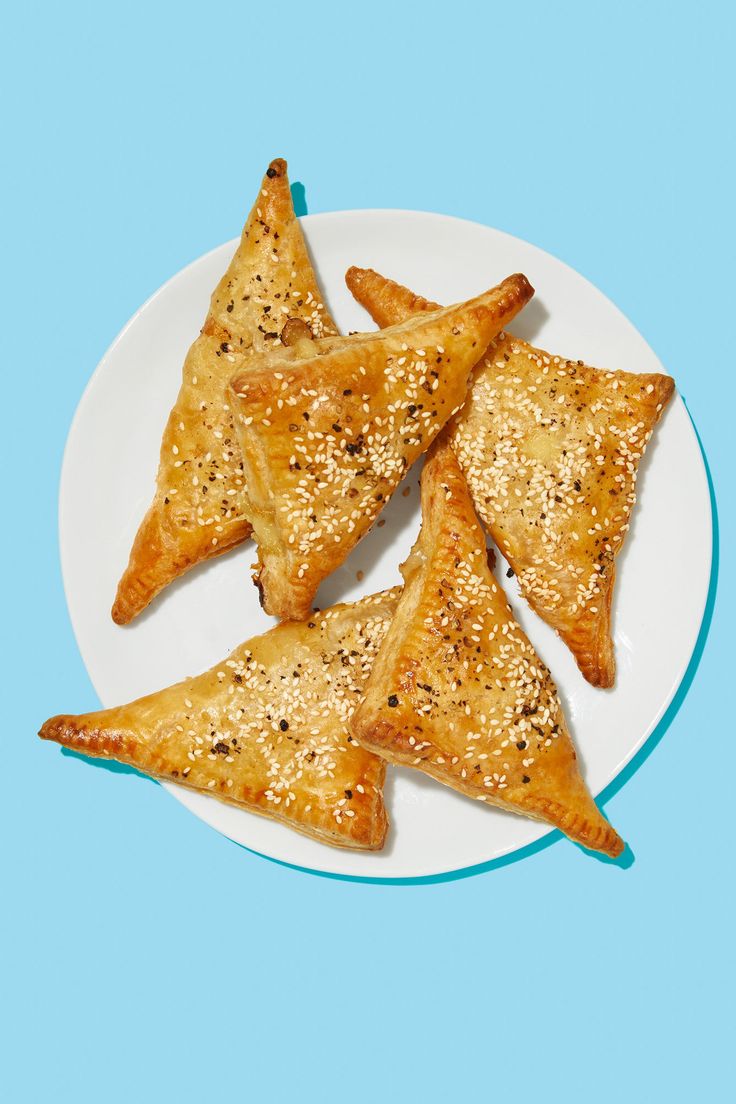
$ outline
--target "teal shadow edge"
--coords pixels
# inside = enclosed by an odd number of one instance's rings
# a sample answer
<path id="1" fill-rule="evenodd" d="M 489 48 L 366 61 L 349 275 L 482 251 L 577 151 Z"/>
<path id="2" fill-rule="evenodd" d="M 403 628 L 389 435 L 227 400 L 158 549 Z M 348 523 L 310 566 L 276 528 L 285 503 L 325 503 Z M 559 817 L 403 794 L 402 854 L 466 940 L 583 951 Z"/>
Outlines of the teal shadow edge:
<path id="1" fill-rule="evenodd" d="M 680 709 L 692 685 L 704 652 L 712 621 L 718 585 L 720 554 L 720 538 L 717 503 L 712 475 L 700 435 L 690 412 L 685 403 L 697 439 L 706 473 L 712 520 L 712 548 L 710 576 L 705 607 L 696 643 L 685 673 L 673 698 L 661 719 L 645 743 L 626 766 L 597 798 L 597 803 L 602 807 L 626 784 L 647 760 L 661 741 Z M 469 878 L 499 869 L 521 861 L 546 849 L 565 837 L 558 831 L 552 831 L 539 840 L 504 856 L 465 868 L 436 875 L 400 878 L 388 878 L 347 875 L 324 872 L 277 860 L 239 844 L 235 845 L 274 864 L 315 876 L 332 880 L 391 886 L 414 886 L 438 884 Z M 579 848 L 587 855 L 604 864 L 626 869 L 634 865 L 635 855 L 627 844 L 621 855 L 614 859 Z"/>
<path id="2" fill-rule="evenodd" d="M 305 185 L 299 181 L 295 181 L 290 187 L 294 211 L 296 216 L 300 217 L 308 214 L 308 209 L 306 199 Z"/>

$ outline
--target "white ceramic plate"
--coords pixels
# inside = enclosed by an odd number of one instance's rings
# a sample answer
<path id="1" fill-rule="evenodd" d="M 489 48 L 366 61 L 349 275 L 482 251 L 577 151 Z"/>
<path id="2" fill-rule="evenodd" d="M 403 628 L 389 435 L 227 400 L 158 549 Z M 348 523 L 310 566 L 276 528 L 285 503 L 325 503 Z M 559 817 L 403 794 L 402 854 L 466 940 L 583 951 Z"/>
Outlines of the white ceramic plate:
<path id="1" fill-rule="evenodd" d="M 162 287 L 132 318 L 101 361 L 80 402 L 68 439 L 60 491 L 60 545 L 67 599 L 80 650 L 102 704 L 116 705 L 210 667 L 246 638 L 269 627 L 248 574 L 254 552 L 250 543 L 200 567 L 170 587 L 130 627 L 115 627 L 108 612 L 137 527 L 152 495 L 162 429 L 178 390 L 182 361 L 206 313 L 209 297 L 236 245 L 231 241 L 191 264 Z M 618 774 L 656 726 L 681 681 L 696 641 L 707 596 L 711 550 L 711 518 L 707 482 L 698 444 L 684 404 L 677 396 L 667 411 L 642 467 L 639 502 L 627 546 L 619 559 L 614 606 L 617 684 L 613 691 L 597 691 L 583 681 L 566 647 L 522 602 L 501 561 L 498 572 L 522 624 L 556 678 L 591 789 L 596 795 Z M 371 266 L 443 304 L 465 299 L 521 270 L 537 289 L 536 297 L 514 324 L 514 331 L 547 349 L 600 366 L 639 372 L 663 371 L 660 362 L 630 322 L 589 282 L 558 260 L 527 243 L 481 225 L 430 213 L 370 210 L 308 216 L 301 220 L 332 312 L 343 332 L 374 327 L 344 287 L 344 272 L 352 264 Z M 200 818 L 240 844 L 276 859 L 320 871 L 385 878 L 428 876 L 481 864 L 538 840 L 548 830 L 538 823 L 481 806 L 415 772 L 390 769 L 386 792 L 392 827 L 383 853 L 353 853 L 318 844 L 266 819 L 170 785 L 170 792 Z M 321 607 L 398 583 L 398 566 L 418 533 L 418 466 L 408 474 L 409 497 L 397 494 L 385 513 L 387 525 L 373 531 L 318 594 Z"/>

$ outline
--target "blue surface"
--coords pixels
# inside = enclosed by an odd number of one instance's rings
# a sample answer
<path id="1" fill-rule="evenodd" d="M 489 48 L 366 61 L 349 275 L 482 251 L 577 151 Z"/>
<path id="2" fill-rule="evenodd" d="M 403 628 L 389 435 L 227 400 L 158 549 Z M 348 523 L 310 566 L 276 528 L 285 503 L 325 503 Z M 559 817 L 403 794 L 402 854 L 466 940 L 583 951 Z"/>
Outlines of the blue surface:
<path id="1" fill-rule="evenodd" d="M 451 3 L 296 6 L 120 5 L 19 5 L 4 15 L 0 72 L 6 163 L 2 179 L 6 477 L 4 753 L 0 1090 L 8 1101 L 299 1100 L 662 1100 L 723 1099 L 731 1079 L 734 723 L 726 694 L 733 666 L 733 467 L 732 216 L 733 19 L 724 4 L 492 5 Z M 285 154 L 312 211 L 368 206 L 423 207 L 486 222 L 536 243 L 573 265 L 621 306 L 678 380 L 708 456 L 724 554 L 712 621 L 669 726 L 606 807 L 633 849 L 627 868 L 597 862 L 563 841 L 470 878 L 414 887 L 374 886 L 310 876 L 258 858 L 213 833 L 150 781 L 92 766 L 34 738 L 49 714 L 96 706 L 68 621 L 58 563 L 56 504 L 61 453 L 75 405 L 101 353 L 135 308 L 174 271 L 237 231 L 268 159 Z"/>

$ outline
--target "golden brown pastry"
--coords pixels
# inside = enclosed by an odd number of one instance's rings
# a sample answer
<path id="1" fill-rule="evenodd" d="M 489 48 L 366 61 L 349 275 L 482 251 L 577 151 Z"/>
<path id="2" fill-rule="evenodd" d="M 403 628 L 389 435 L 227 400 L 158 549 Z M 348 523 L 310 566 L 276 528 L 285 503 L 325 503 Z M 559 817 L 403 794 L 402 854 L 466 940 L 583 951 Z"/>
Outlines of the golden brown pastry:
<path id="1" fill-rule="evenodd" d="M 467 479 L 477 511 L 517 576 L 521 592 L 535 611 L 558 632 L 572 652 L 585 678 L 595 686 L 610 687 L 615 681 L 615 661 L 611 631 L 611 606 L 615 574 L 615 559 L 624 542 L 634 504 L 637 469 L 654 428 L 675 388 L 670 377 L 600 370 L 544 352 L 506 333 L 494 339 L 475 371 L 469 398 L 449 429 L 451 443 Z M 345 277 L 355 297 L 367 308 L 378 324 L 391 326 L 419 312 L 436 310 L 437 306 L 369 270 L 351 269 Z"/>
<path id="2" fill-rule="evenodd" d="M 359 747 L 346 726 L 362 693 L 377 650 L 395 608 L 399 588 L 313 614 L 309 622 L 284 624 L 248 641 L 210 671 L 122 707 L 76 716 L 58 716 L 44 723 L 39 735 L 90 756 L 107 757 L 127 763 L 154 777 L 188 787 L 277 820 L 320 841 L 343 847 L 374 850 L 382 848 L 388 824 L 382 796 L 385 762 Z"/>
<path id="3" fill-rule="evenodd" d="M 119 624 L 127 623 L 145 608 L 161 589 L 202 560 L 226 551 L 250 535 L 250 525 L 243 511 L 244 485 L 240 452 L 224 392 L 228 379 L 255 354 L 278 345 L 286 318 L 301 318 L 315 337 L 336 333 L 312 269 L 299 223 L 294 214 L 285 160 L 277 159 L 270 164 L 230 266 L 215 290 L 203 330 L 190 349 L 184 365 L 182 386 L 164 432 L 154 500 L 137 533 L 128 565 L 119 584 L 111 616 Z"/>
<path id="4" fill-rule="evenodd" d="M 391 625 L 381 645 L 363 701 L 352 717 L 351 728 L 360 743 L 394 763 L 417 768 L 470 797 L 550 823 L 584 846 L 615 857 L 624 844 L 598 810 L 580 775 L 575 752 L 552 678 L 516 620 L 490 568 L 484 535 L 474 512 L 464 476 L 444 433 L 429 455 L 421 478 L 422 524 L 420 536 L 402 570 L 406 584 Z"/>
<path id="5" fill-rule="evenodd" d="M 282 619 L 302 619 L 310 608 L 320 582 L 340 564 L 370 527 L 412 463 L 427 449 L 433 438 L 464 401 L 470 370 L 487 343 L 521 308 L 534 293 L 525 277 L 516 275 L 472 301 L 422 316 L 382 332 L 314 342 L 295 334 L 293 348 L 278 350 L 234 377 L 231 392 L 248 488 L 248 509 L 259 551 L 257 579 L 265 609 Z"/>

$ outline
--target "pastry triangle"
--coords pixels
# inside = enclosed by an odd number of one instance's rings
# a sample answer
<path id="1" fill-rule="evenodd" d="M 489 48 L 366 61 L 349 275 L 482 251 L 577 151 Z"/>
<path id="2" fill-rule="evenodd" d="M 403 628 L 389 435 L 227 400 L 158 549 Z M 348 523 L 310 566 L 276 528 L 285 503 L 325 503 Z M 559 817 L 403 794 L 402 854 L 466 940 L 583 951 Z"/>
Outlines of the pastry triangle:
<path id="1" fill-rule="evenodd" d="M 310 608 L 320 582 L 340 564 L 370 527 L 406 472 L 465 399 L 468 377 L 480 351 L 534 294 L 525 277 L 516 275 L 472 301 L 422 316 L 385 331 L 317 342 L 299 341 L 293 348 L 278 350 L 234 377 L 231 390 L 249 494 L 248 508 L 259 550 L 257 579 L 266 611 L 283 619 L 302 619 Z"/>
<path id="2" fill-rule="evenodd" d="M 154 500 L 135 537 L 128 565 L 119 584 L 111 616 L 119 624 L 126 623 L 140 613 L 160 590 L 200 561 L 230 549 L 250 535 L 250 525 L 243 510 L 244 486 L 240 452 L 224 393 L 228 379 L 254 355 L 281 343 L 279 335 L 286 318 L 303 318 L 315 337 L 338 332 L 324 305 L 293 208 L 285 160 L 277 159 L 270 164 L 231 264 L 213 294 L 207 319 L 185 360 L 182 385 L 164 432 Z"/>
<path id="3" fill-rule="evenodd" d="M 161 780 L 171 781 L 280 821 L 305 834 L 339 847 L 381 849 L 388 825 L 382 795 L 385 767 L 383 761 L 360 747 L 347 730 L 347 722 L 362 692 L 377 650 L 395 608 L 399 588 L 313 614 L 309 622 L 280 625 L 240 646 L 225 660 L 207 672 L 127 705 L 79 716 L 58 716 L 44 723 L 39 735 L 86 755 L 116 759 Z"/>
<path id="4" fill-rule="evenodd" d="M 351 729 L 361 744 L 392 762 L 419 769 L 462 793 L 482 801 L 547 822 L 585 846 L 615 857 L 624 848 L 621 840 L 597 808 L 581 777 L 574 749 L 552 678 L 514 617 L 503 592 L 490 569 L 484 535 L 475 515 L 465 478 L 443 434 L 426 461 L 421 481 L 422 525 L 420 536 L 402 570 L 406 586 L 373 668 L 364 699 L 352 717 Z"/>
<path id="5" fill-rule="evenodd" d="M 506 333 L 494 339 L 475 370 L 468 400 L 449 428 L 449 438 L 467 479 L 477 512 L 518 577 L 521 592 L 535 611 L 558 632 L 572 652 L 585 678 L 595 686 L 610 687 L 615 683 L 615 661 L 611 628 L 611 606 L 615 576 L 615 559 L 624 542 L 635 501 L 637 470 L 652 432 L 674 390 L 674 381 L 662 374 L 644 375 L 601 370 L 544 352 Z M 419 312 L 436 310 L 437 306 L 369 270 L 351 269 L 346 276 L 349 288 L 379 324 L 391 326 Z"/>

